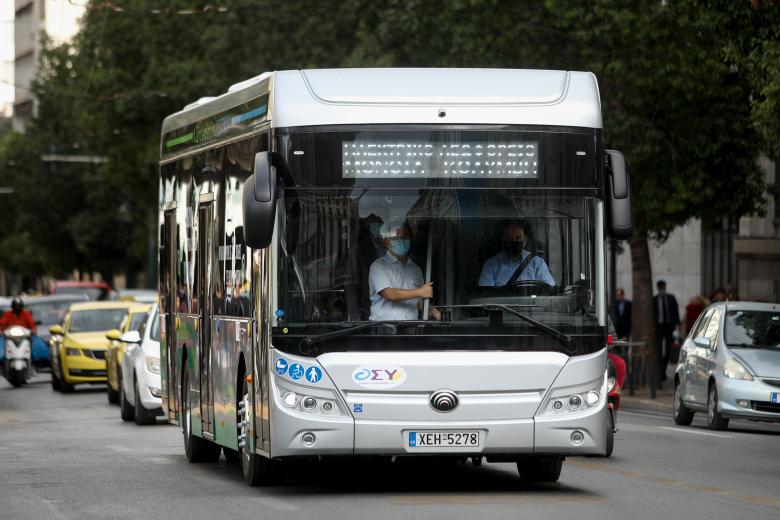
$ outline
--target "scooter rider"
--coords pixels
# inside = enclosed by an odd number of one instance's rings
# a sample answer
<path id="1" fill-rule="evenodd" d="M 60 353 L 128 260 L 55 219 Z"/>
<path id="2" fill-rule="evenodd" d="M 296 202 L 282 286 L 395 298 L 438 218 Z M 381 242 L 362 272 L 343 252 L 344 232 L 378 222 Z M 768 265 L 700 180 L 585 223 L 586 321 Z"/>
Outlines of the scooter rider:
<path id="1" fill-rule="evenodd" d="M 0 332 L 8 328 L 15 326 L 20 326 L 29 329 L 34 335 L 36 332 L 36 324 L 30 312 L 24 309 L 23 301 L 18 297 L 13 299 L 11 306 L 11 310 L 4 313 L 2 317 L 0 317 Z"/>

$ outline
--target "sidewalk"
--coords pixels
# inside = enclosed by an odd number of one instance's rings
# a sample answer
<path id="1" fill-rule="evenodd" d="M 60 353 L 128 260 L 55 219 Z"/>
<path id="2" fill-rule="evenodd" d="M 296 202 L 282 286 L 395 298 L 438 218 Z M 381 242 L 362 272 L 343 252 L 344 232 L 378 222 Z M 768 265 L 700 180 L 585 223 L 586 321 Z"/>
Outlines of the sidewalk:
<path id="1" fill-rule="evenodd" d="M 667 370 L 667 380 L 663 382 L 662 388 L 656 391 L 656 399 L 652 399 L 649 385 L 634 390 L 634 395 L 630 397 L 628 388 L 623 388 L 621 394 L 621 407 L 648 410 L 672 414 L 673 410 L 674 386 L 674 365 L 668 365 Z"/>

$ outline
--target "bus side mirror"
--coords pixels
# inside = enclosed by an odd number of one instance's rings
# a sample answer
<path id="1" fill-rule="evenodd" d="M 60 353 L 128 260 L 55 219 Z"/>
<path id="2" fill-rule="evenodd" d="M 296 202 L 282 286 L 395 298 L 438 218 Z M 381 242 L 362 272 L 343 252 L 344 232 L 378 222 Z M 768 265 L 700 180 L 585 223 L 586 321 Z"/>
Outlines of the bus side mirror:
<path id="1" fill-rule="evenodd" d="M 270 244 L 273 233 L 276 210 L 276 198 L 277 176 L 276 167 L 272 164 L 270 152 L 265 151 L 255 154 L 254 173 L 246 181 L 243 188 L 242 208 L 244 227 L 244 236 L 246 245 L 253 249 L 265 249 Z"/>
<path id="2" fill-rule="evenodd" d="M 619 240 L 625 240 L 630 238 L 633 232 L 633 223 L 631 197 L 630 180 L 626 171 L 625 160 L 621 152 L 613 150 L 606 150 L 606 166 L 605 170 L 606 176 L 607 214 L 609 234 L 612 238 Z"/>

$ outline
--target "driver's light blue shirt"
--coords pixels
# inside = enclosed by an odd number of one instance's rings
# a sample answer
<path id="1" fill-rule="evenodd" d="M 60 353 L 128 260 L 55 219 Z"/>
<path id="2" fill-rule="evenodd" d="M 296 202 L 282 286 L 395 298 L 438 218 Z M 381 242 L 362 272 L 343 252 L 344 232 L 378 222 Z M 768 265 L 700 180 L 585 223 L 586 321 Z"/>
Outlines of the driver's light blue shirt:
<path id="1" fill-rule="evenodd" d="M 528 250 L 523 250 L 521 257 L 515 261 L 510 258 L 504 251 L 502 251 L 485 261 L 482 271 L 479 278 L 479 286 L 504 286 L 509 280 L 515 271 L 525 258 L 530 254 Z M 555 286 L 555 281 L 550 272 L 548 267 L 542 258 L 536 256 L 530 262 L 519 276 L 517 280 L 539 280 L 544 282 L 551 286 Z"/>

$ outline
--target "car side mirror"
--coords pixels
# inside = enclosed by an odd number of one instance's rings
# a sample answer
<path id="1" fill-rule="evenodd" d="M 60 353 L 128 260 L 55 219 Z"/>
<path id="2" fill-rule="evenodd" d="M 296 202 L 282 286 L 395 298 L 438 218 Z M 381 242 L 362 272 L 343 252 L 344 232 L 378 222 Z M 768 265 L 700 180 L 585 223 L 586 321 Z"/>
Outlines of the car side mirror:
<path id="1" fill-rule="evenodd" d="M 141 337 L 139 332 L 134 330 L 125 332 L 119 339 L 122 343 L 132 343 L 137 344 L 141 343 Z"/>
<path id="2" fill-rule="evenodd" d="M 607 208 L 607 214 L 609 235 L 616 240 L 625 240 L 630 238 L 633 233 L 633 222 L 631 196 L 630 179 L 627 173 L 624 156 L 621 152 L 614 150 L 605 150 L 605 173 Z"/>
<path id="3" fill-rule="evenodd" d="M 106 338 L 110 341 L 119 341 L 121 336 L 121 332 L 117 329 L 113 329 L 111 330 L 110 330 L 105 334 Z"/>
<path id="4" fill-rule="evenodd" d="M 703 337 L 697 337 L 693 339 L 693 343 L 698 347 L 706 349 L 711 349 L 711 341 L 709 338 Z"/>
<path id="5" fill-rule="evenodd" d="M 50 334 L 55 335 L 64 335 L 64 330 L 62 326 L 60 325 L 54 325 L 49 328 L 49 330 Z"/>
<path id="6" fill-rule="evenodd" d="M 254 249 L 264 249 L 270 244 L 274 228 L 276 209 L 277 185 L 277 169 L 272 163 L 272 157 L 269 152 L 265 151 L 255 154 L 254 173 L 245 182 L 243 189 L 242 204 L 242 210 L 244 226 L 244 236 L 246 245 Z"/>

